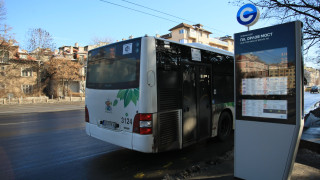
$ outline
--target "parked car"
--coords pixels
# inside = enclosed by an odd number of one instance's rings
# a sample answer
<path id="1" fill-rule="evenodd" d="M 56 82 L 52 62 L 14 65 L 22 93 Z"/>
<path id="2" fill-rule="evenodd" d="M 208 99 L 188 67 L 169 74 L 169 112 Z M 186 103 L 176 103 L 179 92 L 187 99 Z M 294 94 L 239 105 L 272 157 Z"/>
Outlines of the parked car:
<path id="1" fill-rule="evenodd" d="M 310 92 L 311 93 L 319 93 L 319 87 L 317 86 L 312 86 Z"/>
<path id="2" fill-rule="evenodd" d="M 311 88 L 311 86 L 307 86 L 305 89 L 306 92 L 310 92 Z"/>

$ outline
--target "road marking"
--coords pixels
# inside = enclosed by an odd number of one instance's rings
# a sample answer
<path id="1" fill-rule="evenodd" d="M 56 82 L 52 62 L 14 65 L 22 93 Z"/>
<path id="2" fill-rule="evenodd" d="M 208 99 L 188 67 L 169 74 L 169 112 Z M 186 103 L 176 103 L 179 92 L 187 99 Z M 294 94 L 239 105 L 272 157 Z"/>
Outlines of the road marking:
<path id="1" fill-rule="evenodd" d="M 6 126 L 10 125 L 23 124 L 35 122 L 40 122 L 38 121 L 27 121 L 29 122 L 24 122 L 10 123 L 4 123 L 0 124 L 0 126 Z"/>

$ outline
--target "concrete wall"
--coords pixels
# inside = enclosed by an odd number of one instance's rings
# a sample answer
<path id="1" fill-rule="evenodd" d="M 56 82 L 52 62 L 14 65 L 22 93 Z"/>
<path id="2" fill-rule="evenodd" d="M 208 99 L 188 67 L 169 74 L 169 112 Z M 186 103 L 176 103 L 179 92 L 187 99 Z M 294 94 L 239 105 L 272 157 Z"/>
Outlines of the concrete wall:
<path id="1" fill-rule="evenodd" d="M 18 98 L 0 98 L 0 105 L 11 104 L 27 104 L 44 103 L 51 103 L 68 102 L 76 102 L 85 101 L 85 97 L 67 97 L 63 98 L 49 99 L 48 97 L 44 96 L 40 97 L 30 97 L 22 98 L 24 97 Z"/>

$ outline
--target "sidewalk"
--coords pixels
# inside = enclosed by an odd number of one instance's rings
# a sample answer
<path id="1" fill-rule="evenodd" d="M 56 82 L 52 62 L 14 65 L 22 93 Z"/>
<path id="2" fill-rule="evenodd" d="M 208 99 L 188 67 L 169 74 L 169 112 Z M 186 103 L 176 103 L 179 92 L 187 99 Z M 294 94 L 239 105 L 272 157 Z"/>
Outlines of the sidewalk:
<path id="1" fill-rule="evenodd" d="M 168 175 L 168 174 L 162 179 L 166 180 L 189 179 L 202 179 L 225 180 L 234 180 L 234 163 L 233 150 L 225 154 L 217 159 L 213 160 L 208 159 L 208 161 L 199 163 L 180 172 L 174 174 Z M 297 156 L 292 172 L 291 176 L 291 180 L 320 180 L 320 154 L 315 153 L 306 149 L 300 148 L 299 149 Z"/>
<path id="2" fill-rule="evenodd" d="M 85 97 L 73 97 L 71 96 L 62 98 L 50 99 L 46 96 L 41 96 L 39 97 L 29 97 L 11 98 L 0 98 L 0 106 L 3 105 L 23 104 L 31 104 L 48 103 L 53 103 L 70 102 L 78 102 L 85 101 Z"/>
<path id="3" fill-rule="evenodd" d="M 65 102 L 46 103 L 26 104 L 14 104 L 0 105 L 0 115 L 11 114 L 30 113 L 49 112 L 61 111 L 76 110 L 84 110 L 85 105 L 85 101 L 71 102 L 63 101 Z"/>
<path id="4" fill-rule="evenodd" d="M 310 112 L 310 116 L 307 116 L 306 119 L 307 123 L 311 125 L 303 130 L 296 159 L 294 165 L 291 176 L 291 180 L 299 180 L 303 179 L 310 180 L 320 180 L 320 106 Z M 214 160 L 209 160 L 205 162 L 201 162 L 193 166 L 188 168 L 181 172 L 171 175 L 166 175 L 163 179 L 167 180 L 180 179 L 204 179 L 227 180 L 234 180 L 234 164 L 233 151 L 227 153 L 219 158 Z M 309 119 L 307 118 L 312 117 Z"/>

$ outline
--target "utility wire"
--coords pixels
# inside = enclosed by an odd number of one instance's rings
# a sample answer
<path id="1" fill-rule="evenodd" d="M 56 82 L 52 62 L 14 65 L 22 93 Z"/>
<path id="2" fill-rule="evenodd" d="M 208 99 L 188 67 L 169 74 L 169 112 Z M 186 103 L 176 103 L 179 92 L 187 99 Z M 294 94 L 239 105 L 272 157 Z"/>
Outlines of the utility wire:
<path id="1" fill-rule="evenodd" d="M 127 9 L 134 11 L 151 16 L 155 17 L 172 22 L 177 23 L 177 24 L 181 22 L 176 21 L 163 17 L 159 16 L 149 13 L 139 10 L 135 9 L 122 5 L 118 4 L 105 0 L 99 0 L 99 1 L 110 4 Z M 150 10 L 163 14 L 169 16 L 182 20 L 189 22 L 193 24 L 197 24 L 197 23 L 180 17 L 167 13 L 151 8 L 135 3 L 125 0 L 121 0 L 123 1 L 127 3 L 128 3 Z M 227 34 L 229 34 L 225 32 L 208 26 L 203 26 L 206 27 L 209 29 L 211 29 L 217 31 L 221 33 Z"/>
<path id="2" fill-rule="evenodd" d="M 162 14 L 176 18 L 182 20 L 189 22 L 193 24 L 197 24 L 197 23 L 183 18 L 173 15 L 172 15 L 168 13 L 167 13 L 154 9 L 148 7 L 135 3 L 125 0 L 121 0 L 127 3 L 129 3 L 137 6 L 142 7 L 146 9 L 154 11 Z"/>
<path id="3" fill-rule="evenodd" d="M 121 0 L 127 3 L 129 3 L 137 6 L 142 7 L 146 9 L 154 11 L 162 14 L 176 18 L 182 20 L 189 22 L 193 24 L 197 24 L 198 23 L 187 19 L 182 18 L 168 13 L 164 12 L 151 8 L 135 3 L 125 0 Z M 205 26 L 203 27 L 208 27 L 206 28 L 210 29 L 221 32 L 221 33 L 228 34 L 227 32 L 222 31 L 218 29 L 203 25 Z"/>
<path id="4" fill-rule="evenodd" d="M 152 14 L 142 11 L 131 8 L 121 5 L 114 3 L 104 0 L 99 0 L 99 1 L 110 4 L 124 8 L 134 11 L 142 13 L 148 15 L 156 17 L 162 19 L 170 21 L 175 23 L 179 23 L 179 22 L 172 20 L 171 20 L 167 18 L 162 17 Z"/>

